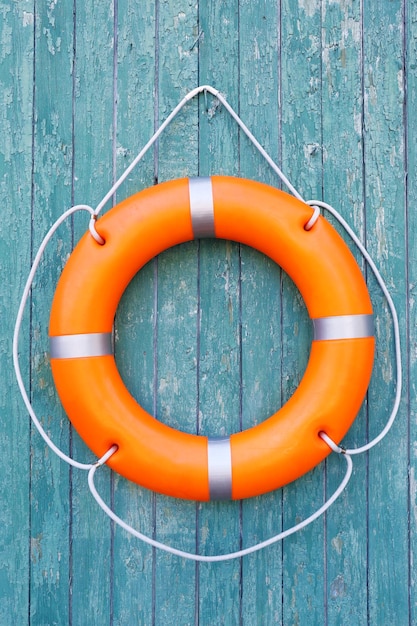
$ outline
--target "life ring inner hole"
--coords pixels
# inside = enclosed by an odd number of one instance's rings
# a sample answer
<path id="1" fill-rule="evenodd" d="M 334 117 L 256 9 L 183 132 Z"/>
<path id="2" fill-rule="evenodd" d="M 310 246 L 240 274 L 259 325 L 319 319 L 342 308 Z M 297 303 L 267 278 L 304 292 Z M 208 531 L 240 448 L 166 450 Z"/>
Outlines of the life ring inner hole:
<path id="1" fill-rule="evenodd" d="M 246 245 L 218 239 L 207 239 L 177 245 L 163 252 L 144 266 L 130 282 L 118 306 L 115 322 L 115 360 L 121 376 L 129 392 L 144 409 L 162 422 L 179 430 L 211 436 L 226 436 L 260 423 L 276 412 L 291 396 L 297 388 L 306 368 L 312 339 L 312 326 L 301 294 L 291 279 L 273 260 Z"/>

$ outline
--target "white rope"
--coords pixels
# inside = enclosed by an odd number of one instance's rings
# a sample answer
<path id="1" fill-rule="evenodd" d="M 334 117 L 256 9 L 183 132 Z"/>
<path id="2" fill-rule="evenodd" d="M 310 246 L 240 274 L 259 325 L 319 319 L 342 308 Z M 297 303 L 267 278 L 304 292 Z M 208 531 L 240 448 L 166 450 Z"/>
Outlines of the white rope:
<path id="1" fill-rule="evenodd" d="M 402 362 L 400 336 L 398 317 L 394 303 L 383 279 L 373 260 L 363 244 L 349 225 L 335 208 L 325 202 L 316 200 L 306 202 L 312 206 L 319 206 L 325 209 L 329 212 L 337 219 L 356 245 L 370 267 L 388 303 L 393 323 L 395 351 L 396 371 L 396 392 L 392 410 L 384 428 L 376 437 L 366 444 L 358 448 L 351 449 L 347 449 L 346 453 L 351 455 L 360 454 L 367 451 L 376 445 L 387 435 L 393 424 L 399 409 L 401 399 L 402 383 Z"/>
<path id="2" fill-rule="evenodd" d="M 352 473 L 352 464 L 351 455 L 365 452 L 381 441 L 391 428 L 399 408 L 401 393 L 401 353 L 398 318 L 394 304 L 385 283 L 366 249 L 351 228 L 334 208 L 321 201 L 308 201 L 308 205 L 313 206 L 315 212 L 305 225 L 306 230 L 312 229 L 320 214 L 319 206 L 333 214 L 352 239 L 370 266 L 388 302 L 394 326 L 396 366 L 397 370 L 396 393 L 393 409 L 385 426 L 378 436 L 360 448 L 347 450 L 333 442 L 325 432 L 318 434 L 334 452 L 340 453 L 345 457 L 347 465 L 345 476 L 333 495 L 314 513 L 301 522 L 267 540 L 245 549 L 222 555 L 205 556 L 182 551 L 147 537 L 126 523 L 112 511 L 97 492 L 94 481 L 95 471 L 102 465 L 117 451 L 117 446 L 113 446 L 94 464 L 81 463 L 68 456 L 57 447 L 46 433 L 35 413 L 24 384 L 20 368 L 18 347 L 22 320 L 35 275 L 47 245 L 59 226 L 70 216 L 78 211 L 87 211 L 90 215 L 89 230 L 98 244 L 103 244 L 104 240 L 94 227 L 98 214 L 165 129 L 187 102 L 201 92 L 209 92 L 219 100 L 254 145 L 294 196 L 304 202 L 301 196 L 289 181 L 278 166 L 260 144 L 218 90 L 208 85 L 203 85 L 189 92 L 173 110 L 144 147 L 111 188 L 94 210 L 89 205 L 77 205 L 64 212 L 52 226 L 40 245 L 27 279 L 17 314 L 13 338 L 13 362 L 19 389 L 31 419 L 45 442 L 57 456 L 67 463 L 77 468 L 88 471 L 88 482 L 91 493 L 99 505 L 113 521 L 137 538 L 155 547 L 187 559 L 205 562 L 223 561 L 244 556 L 271 545 L 300 530 L 310 524 L 324 513 L 342 493 L 348 483 Z"/>
<path id="3" fill-rule="evenodd" d="M 45 431 L 36 415 L 31 403 L 23 381 L 19 361 L 19 355 L 18 348 L 20 331 L 25 308 L 36 272 L 48 243 L 59 226 L 70 216 L 79 211 L 85 210 L 94 216 L 94 210 L 87 205 L 76 205 L 63 213 L 52 226 L 41 243 L 34 260 L 28 277 L 25 286 L 18 311 L 14 330 L 12 351 L 14 368 L 17 381 L 21 395 L 34 425 L 46 443 L 56 455 L 69 464 L 80 469 L 89 470 L 92 464 L 81 463 L 73 459 L 60 450 L 52 441 Z"/>
<path id="4" fill-rule="evenodd" d="M 303 228 L 307 231 L 311 230 L 316 223 L 320 216 L 320 208 L 317 206 L 313 206 L 314 211 L 311 217 L 307 222 Z"/>
<path id="5" fill-rule="evenodd" d="M 157 140 L 162 133 L 173 120 L 185 105 L 189 101 L 202 92 L 208 92 L 217 98 L 229 113 L 252 143 L 275 172 L 293 195 L 302 201 L 304 201 L 300 194 L 271 157 L 254 136 L 238 115 L 218 90 L 209 85 L 202 85 L 190 91 L 176 106 L 122 174 L 109 190 L 97 206 L 91 219 L 90 224 L 90 230 L 94 237 L 99 243 L 105 242 L 95 230 L 95 220 L 105 205 L 112 197 L 121 185 Z M 316 209 L 308 223 L 310 225 L 308 229 L 313 226 L 318 217 Z"/>
<path id="6" fill-rule="evenodd" d="M 97 217 L 98 215 L 120 186 L 144 156 L 157 140 L 162 133 L 182 109 L 186 103 L 202 92 L 208 92 L 215 96 L 225 108 L 275 172 L 295 197 L 303 201 L 301 196 L 275 162 L 257 140 L 241 119 L 218 90 L 209 85 L 202 85 L 192 90 L 180 101 L 138 154 L 110 189 L 98 205 L 94 212 Z"/>
<path id="7" fill-rule="evenodd" d="M 249 547 L 237 551 L 219 555 L 201 555 L 184 551 L 167 545 L 151 538 L 138 531 L 116 515 L 112 509 L 106 504 L 97 491 L 94 482 L 94 476 L 96 471 L 104 462 L 101 458 L 96 465 L 92 466 L 88 473 L 88 484 L 91 492 L 96 501 L 105 513 L 117 524 L 127 532 L 149 545 L 174 555 L 190 560 L 202 562 L 216 562 L 240 558 L 265 548 L 273 544 L 286 538 L 304 528 L 323 515 L 343 492 L 351 477 L 353 465 L 351 457 L 347 454 L 343 454 L 347 464 L 345 476 L 336 490 L 324 503 L 321 507 L 308 517 L 302 521 L 266 540 Z M 328 436 L 324 437 L 324 432 L 319 435 L 329 443 L 330 440 L 332 449 L 336 449 L 337 447 Z M 117 450 L 117 446 L 114 446 L 110 455 L 110 450 L 105 454 L 106 460 Z"/>

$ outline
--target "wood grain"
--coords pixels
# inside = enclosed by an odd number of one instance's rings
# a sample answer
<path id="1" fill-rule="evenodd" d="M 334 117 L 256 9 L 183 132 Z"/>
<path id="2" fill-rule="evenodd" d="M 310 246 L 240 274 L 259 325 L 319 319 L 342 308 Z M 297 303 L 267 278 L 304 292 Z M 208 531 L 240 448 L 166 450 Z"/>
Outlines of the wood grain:
<path id="1" fill-rule="evenodd" d="M 417 271 L 417 213 L 414 208 L 417 200 L 417 153 L 416 149 L 417 135 L 417 127 L 415 123 L 415 112 L 417 108 L 417 39 L 416 35 L 417 21 L 417 2 L 408 3 L 405 26 L 405 72 L 406 90 L 405 125 L 404 130 L 406 141 L 405 146 L 406 150 L 407 176 L 405 183 L 406 197 L 406 251 L 408 255 L 407 272 L 406 301 L 407 333 L 405 340 L 406 352 L 405 359 L 405 375 L 408 385 L 404 422 L 408 425 L 408 430 L 409 508 L 408 514 L 409 538 L 404 540 L 408 545 L 408 561 L 407 574 L 403 574 L 407 579 L 410 591 L 409 604 L 409 620 L 411 624 L 417 620 L 417 609 L 416 580 L 413 565 L 416 559 L 417 513 L 416 465 L 417 461 L 415 441 L 417 436 L 416 424 L 417 408 L 417 313 L 416 303 Z M 402 492 L 407 481 L 401 476 L 400 486 Z"/>
<path id="2" fill-rule="evenodd" d="M 322 94 L 321 71 L 321 2 L 314 1 L 310 3 L 298 3 L 297 8 L 289 2 L 283 3 L 281 46 L 282 114 L 282 160 L 286 173 L 306 198 L 321 196 L 322 190 L 321 109 Z M 324 571 L 325 547 L 325 530 L 323 520 L 319 520 L 313 527 L 283 543 L 283 623 L 296 624 L 319 623 L 323 616 L 324 601 L 326 597 Z M 284 296 L 282 322 L 283 362 L 286 368 L 282 376 L 282 401 L 286 401 L 297 387 L 307 363 L 310 330 L 304 306 L 296 289 L 287 277 L 283 275 L 282 286 Z M 283 524 L 285 529 L 306 516 L 322 503 L 324 498 L 324 468 L 323 464 L 309 474 L 283 490 Z"/>
<path id="3" fill-rule="evenodd" d="M 73 157 L 72 117 L 73 83 L 71 72 L 73 61 L 73 28 L 71 7 L 45 4 L 36 8 L 34 50 L 34 109 L 32 217 L 33 230 L 31 246 L 36 249 L 44 233 L 65 208 L 72 205 L 72 176 L 71 165 Z M 39 624 L 67 622 L 70 617 L 70 597 L 68 591 L 68 581 L 71 577 L 70 522 L 70 469 L 53 455 L 36 431 L 32 428 L 31 447 L 31 495 L 30 542 L 31 548 L 30 571 L 30 615 L 32 620 Z M 55 393 L 51 377 L 47 349 L 48 316 L 55 283 L 71 249 L 71 226 L 68 222 L 60 230 L 44 258 L 35 281 L 31 305 L 31 400 L 36 407 L 42 424 L 53 440 L 68 454 L 70 444 L 70 428 Z"/>
<path id="4" fill-rule="evenodd" d="M 31 516 L 30 493 L 30 427 L 12 376 L 10 359 L 13 330 L 17 306 L 30 264 L 32 151 L 32 144 L 34 27 L 33 6 L 26 2 L 17 2 L 10 6 L 3 5 L 0 26 L 0 99 L 2 113 L 0 117 L 0 189 L 1 207 L 0 234 L 0 312 L 2 321 L 0 335 L 1 392 L 0 397 L 0 442 L 5 453 L 0 455 L 0 469 L 2 478 L 0 482 L 0 622 L 27 624 L 30 593 L 30 532 Z M 30 374 L 29 353 L 26 349 L 24 361 L 21 366 L 25 383 L 28 384 Z M 23 321 L 22 342 L 28 345 L 30 335 L 28 314 Z M 26 27 L 22 26 L 26 14 Z M 20 33 L 15 39 L 12 33 Z"/>
<path id="5" fill-rule="evenodd" d="M 100 0 L 94 3 L 13 1 L 0 3 L 0 198 L 0 287 L 1 439 L 5 453 L 1 456 L 0 625 L 204 625 L 413 625 L 416 620 L 416 386 L 417 149 L 415 115 L 417 103 L 417 1 L 331 0 L 196 2 L 189 0 Z M 219 88 L 305 198 L 319 197 L 335 205 L 367 244 L 388 283 L 399 313 L 404 354 L 404 395 L 399 417 L 386 441 L 368 454 L 354 459 L 354 474 L 346 492 L 323 519 L 279 544 L 240 560 L 214 564 L 195 564 L 149 548 L 110 523 L 89 496 L 85 472 L 70 469 L 51 454 L 29 422 L 10 368 L 11 340 L 18 302 L 35 250 L 53 220 L 76 201 L 95 205 L 188 89 L 207 82 Z M 227 434 L 265 419 L 296 389 L 308 359 L 311 331 L 305 308 L 294 285 L 278 267 L 258 253 L 233 242 L 205 240 L 176 247 L 148 263 L 124 293 L 115 322 L 116 361 L 127 386 L 140 403 L 162 421 L 186 431 L 212 435 Z M 310 514 L 336 488 L 344 468 L 335 454 L 314 471 L 276 493 L 242 502 L 196 504 L 152 494 L 103 468 L 98 478 L 100 492 L 122 517 L 143 532 L 184 550 L 219 554 L 264 539 Z M 280 183 L 214 97 L 202 95 L 187 106 L 106 207 L 141 189 L 175 177 L 222 173 Z M 59 445 L 79 460 L 91 460 L 91 454 L 70 427 L 54 390 L 47 357 L 48 314 L 55 283 L 71 249 L 88 226 L 83 214 L 60 228 L 41 265 L 24 321 L 20 350 L 24 378 L 43 425 Z M 358 446 L 381 429 L 388 415 L 394 391 L 393 336 L 386 305 L 371 275 L 355 251 L 366 274 L 376 312 L 378 341 L 376 364 L 368 398 L 345 443 Z"/>
<path id="6" fill-rule="evenodd" d="M 365 197 L 367 212 L 368 245 L 389 285 L 402 322 L 401 333 L 404 346 L 406 298 L 405 196 L 404 179 L 405 164 L 404 145 L 404 38 L 403 28 L 404 8 L 399 4 L 381 6 L 371 2 L 364 14 L 364 31 L 365 35 L 364 54 L 365 120 Z M 369 454 L 368 519 L 368 567 L 369 619 L 375 623 L 395 621 L 408 622 L 408 590 L 402 578 L 407 560 L 408 541 L 397 542 L 398 533 L 404 536 L 407 532 L 407 491 L 403 487 L 407 474 L 407 433 L 406 406 L 404 402 L 389 442 L 384 442 L 378 451 Z M 386 306 L 380 302 L 379 291 L 372 289 L 378 315 L 379 347 L 374 379 L 369 396 L 369 431 L 371 435 L 379 428 L 387 413 L 386 402 L 380 398 L 382 394 L 392 393 L 393 372 L 389 357 L 392 352 L 392 332 L 387 321 Z M 381 550 L 378 537 L 384 537 L 385 550 Z M 392 572 L 390 578 L 376 574 L 381 572 Z M 390 454 L 386 452 L 392 446 Z"/>
<path id="7" fill-rule="evenodd" d="M 366 223 L 364 192 L 363 151 L 363 133 L 364 113 L 362 93 L 362 41 L 360 5 L 356 2 L 346 4 L 344 9 L 338 3 L 327 6 L 323 19 L 324 23 L 322 47 L 322 125 L 323 129 L 322 158 L 325 165 L 323 172 L 323 197 L 338 208 L 363 239 Z M 367 559 L 367 524 L 367 501 L 365 497 L 351 497 L 352 492 L 348 489 L 341 499 L 327 514 L 326 535 L 327 618 L 330 624 L 344 624 L 348 618 L 353 623 L 360 623 L 367 610 L 367 590 L 366 569 L 362 565 Z M 348 434 L 346 441 L 349 446 L 356 447 L 364 442 L 367 436 L 366 404 Z M 339 482 L 342 469 L 340 460 L 336 458 L 327 463 L 326 489 L 330 494 Z M 366 456 L 360 456 L 355 461 L 355 471 L 352 480 L 359 481 L 367 474 Z M 355 252 L 357 260 L 365 271 L 360 255 Z"/>
<path id="8" fill-rule="evenodd" d="M 157 52 L 154 44 L 155 24 L 155 3 L 133 0 L 119 5 L 117 15 L 117 79 L 116 142 L 113 146 L 117 177 L 121 174 L 152 134 L 155 108 L 152 94 L 155 84 Z M 123 378 L 132 394 L 150 413 L 154 413 L 154 330 L 155 326 L 154 297 L 156 286 L 155 263 L 150 262 L 137 276 L 129 286 L 118 309 L 115 328 L 116 361 Z M 153 612 L 154 553 L 150 548 L 140 542 L 126 540 L 126 533 L 115 529 L 114 540 L 114 559 L 123 564 L 111 581 L 113 597 L 113 624 L 127 624 L 133 615 L 138 624 L 145 624 Z M 132 525 L 150 536 L 154 535 L 154 497 L 149 491 L 137 488 L 120 477 L 114 477 L 113 505 L 118 514 Z M 154 179 L 154 155 L 152 151 L 123 185 L 117 195 L 123 198 L 151 185 Z M 141 16 L 140 22 L 134 18 L 139 12 Z"/>
<path id="9" fill-rule="evenodd" d="M 74 144 L 73 187 L 74 203 L 86 202 L 95 206 L 110 186 L 113 175 L 113 148 L 115 140 L 114 117 L 114 63 L 115 47 L 113 2 L 109 0 L 98 3 L 75 3 L 74 30 L 76 56 L 74 67 Z M 113 571 L 112 561 L 113 543 L 113 532 L 110 522 L 103 514 L 95 515 L 95 505 L 88 496 L 85 472 L 72 471 L 71 488 L 71 585 L 70 591 L 71 621 L 76 624 L 86 623 L 105 624 L 112 611 L 113 595 L 111 586 Z M 111 479 L 109 473 L 103 472 L 98 478 L 98 487 L 106 501 L 111 501 Z M 75 458 L 89 458 L 86 448 L 76 433 L 72 433 L 71 448 Z M 85 216 L 79 216 L 74 225 L 74 241 L 76 242 L 87 228 Z M 103 570 L 99 566 L 100 562 L 109 564 Z"/>
<path id="10" fill-rule="evenodd" d="M 272 261 L 245 246 L 241 246 L 241 373 L 242 395 L 241 399 L 242 427 L 248 428 L 272 415 L 281 404 L 281 386 L 283 351 L 281 329 L 282 310 L 281 271 Z M 262 137 L 263 145 L 275 159 L 280 160 L 280 119 L 279 100 L 280 94 L 279 71 L 280 19 L 279 6 L 274 4 L 245 2 L 240 5 L 239 23 L 240 39 L 240 114 L 258 138 Z M 282 583 L 282 546 L 278 543 L 269 550 L 264 550 L 244 559 L 242 565 L 242 595 L 241 620 L 244 625 L 278 624 L 282 611 L 281 587 Z M 278 492 L 244 501 L 242 505 L 242 546 L 252 545 L 279 532 L 282 526 L 282 493 Z M 240 136 L 240 175 L 257 179 L 273 185 L 279 185 L 279 180 L 245 138 Z"/>

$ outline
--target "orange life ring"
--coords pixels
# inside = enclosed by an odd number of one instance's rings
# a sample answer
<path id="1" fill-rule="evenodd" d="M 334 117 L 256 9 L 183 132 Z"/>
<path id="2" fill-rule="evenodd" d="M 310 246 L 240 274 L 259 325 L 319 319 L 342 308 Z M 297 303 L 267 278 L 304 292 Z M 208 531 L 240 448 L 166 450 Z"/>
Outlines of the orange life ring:
<path id="1" fill-rule="evenodd" d="M 172 496 L 197 500 L 246 498 L 277 489 L 310 470 L 329 454 L 330 448 L 318 435 L 323 430 L 336 442 L 340 441 L 357 415 L 368 386 L 373 365 L 374 341 L 372 306 L 362 274 L 347 246 L 329 223 L 321 216 L 309 232 L 303 228 L 311 216 L 311 207 L 283 192 L 261 183 L 228 177 L 176 179 L 142 191 L 119 204 L 100 219 L 98 230 L 106 242 L 100 246 L 88 232 L 76 246 L 59 280 L 52 305 L 50 323 L 50 352 L 52 369 L 58 393 L 69 418 L 82 438 L 99 458 L 116 442 L 118 450 L 107 462 L 115 471 L 149 489 Z M 167 426 L 150 415 L 135 401 L 127 390 L 116 367 L 111 338 L 115 312 L 122 294 L 132 277 L 153 257 L 171 246 L 200 237 L 214 237 L 237 241 L 255 248 L 271 258 L 285 270 L 299 288 L 314 326 L 314 334 L 309 361 L 298 389 L 283 407 L 265 421 L 247 430 L 219 439 L 184 433 Z"/>

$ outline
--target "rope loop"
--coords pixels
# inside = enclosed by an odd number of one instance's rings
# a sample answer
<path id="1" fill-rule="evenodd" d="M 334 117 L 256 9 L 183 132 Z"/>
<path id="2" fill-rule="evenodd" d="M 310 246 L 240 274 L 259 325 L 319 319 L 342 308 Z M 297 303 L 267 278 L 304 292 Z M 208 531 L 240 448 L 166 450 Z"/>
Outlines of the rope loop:
<path id="1" fill-rule="evenodd" d="M 77 212 L 82 211 L 87 211 L 90 215 L 90 217 L 94 216 L 94 210 L 88 205 L 84 204 L 80 204 L 72 207 L 63 213 L 55 222 L 48 231 L 40 245 L 35 257 L 26 282 L 20 303 L 16 319 L 13 337 L 13 343 L 12 350 L 14 370 L 18 386 L 24 403 L 34 425 L 45 442 L 54 453 L 64 461 L 70 465 L 79 469 L 88 470 L 93 466 L 90 464 L 82 463 L 73 459 L 63 452 L 49 437 L 40 422 L 33 408 L 24 384 L 19 361 L 19 353 L 18 349 L 20 332 L 23 317 L 27 301 L 29 297 L 35 275 L 42 258 L 47 245 L 60 225 L 68 218 Z"/>
<path id="2" fill-rule="evenodd" d="M 92 236 L 99 245 L 104 245 L 105 241 L 103 237 L 97 232 L 96 227 L 97 216 L 94 212 L 90 219 L 89 224 L 89 230 Z"/>
<path id="3" fill-rule="evenodd" d="M 201 555 L 180 550 L 158 541 L 138 531 L 119 517 L 104 501 L 98 492 L 94 481 L 95 473 L 102 463 L 98 462 L 91 467 L 88 473 L 88 486 L 93 497 L 102 510 L 119 526 L 130 534 L 151 546 L 162 550 L 169 553 L 189 560 L 201 562 L 219 562 L 243 557 L 272 545 L 286 538 L 304 528 L 323 515 L 344 491 L 352 475 L 353 465 L 350 455 L 343 455 L 346 461 L 346 472 L 341 482 L 333 494 L 324 502 L 322 506 L 302 521 L 266 540 L 260 542 L 252 546 L 233 552 L 217 555 Z M 100 460 L 101 462 L 105 457 L 109 458 L 114 453 L 113 446 L 109 450 Z"/>
<path id="4" fill-rule="evenodd" d="M 118 448 L 117 444 L 115 444 L 111 446 L 107 452 L 92 465 L 93 468 L 93 466 L 97 468 L 100 467 L 107 462 L 107 460 L 117 452 Z"/>
<path id="5" fill-rule="evenodd" d="M 337 445 L 325 432 L 321 431 L 319 434 L 320 438 L 323 439 L 333 452 L 340 454 L 346 454 L 346 449 L 342 446 Z"/>
<path id="6" fill-rule="evenodd" d="M 305 231 L 310 231 L 314 226 L 318 220 L 321 214 L 320 209 L 318 206 L 313 206 L 313 213 L 311 217 L 307 222 L 304 227 Z"/>

